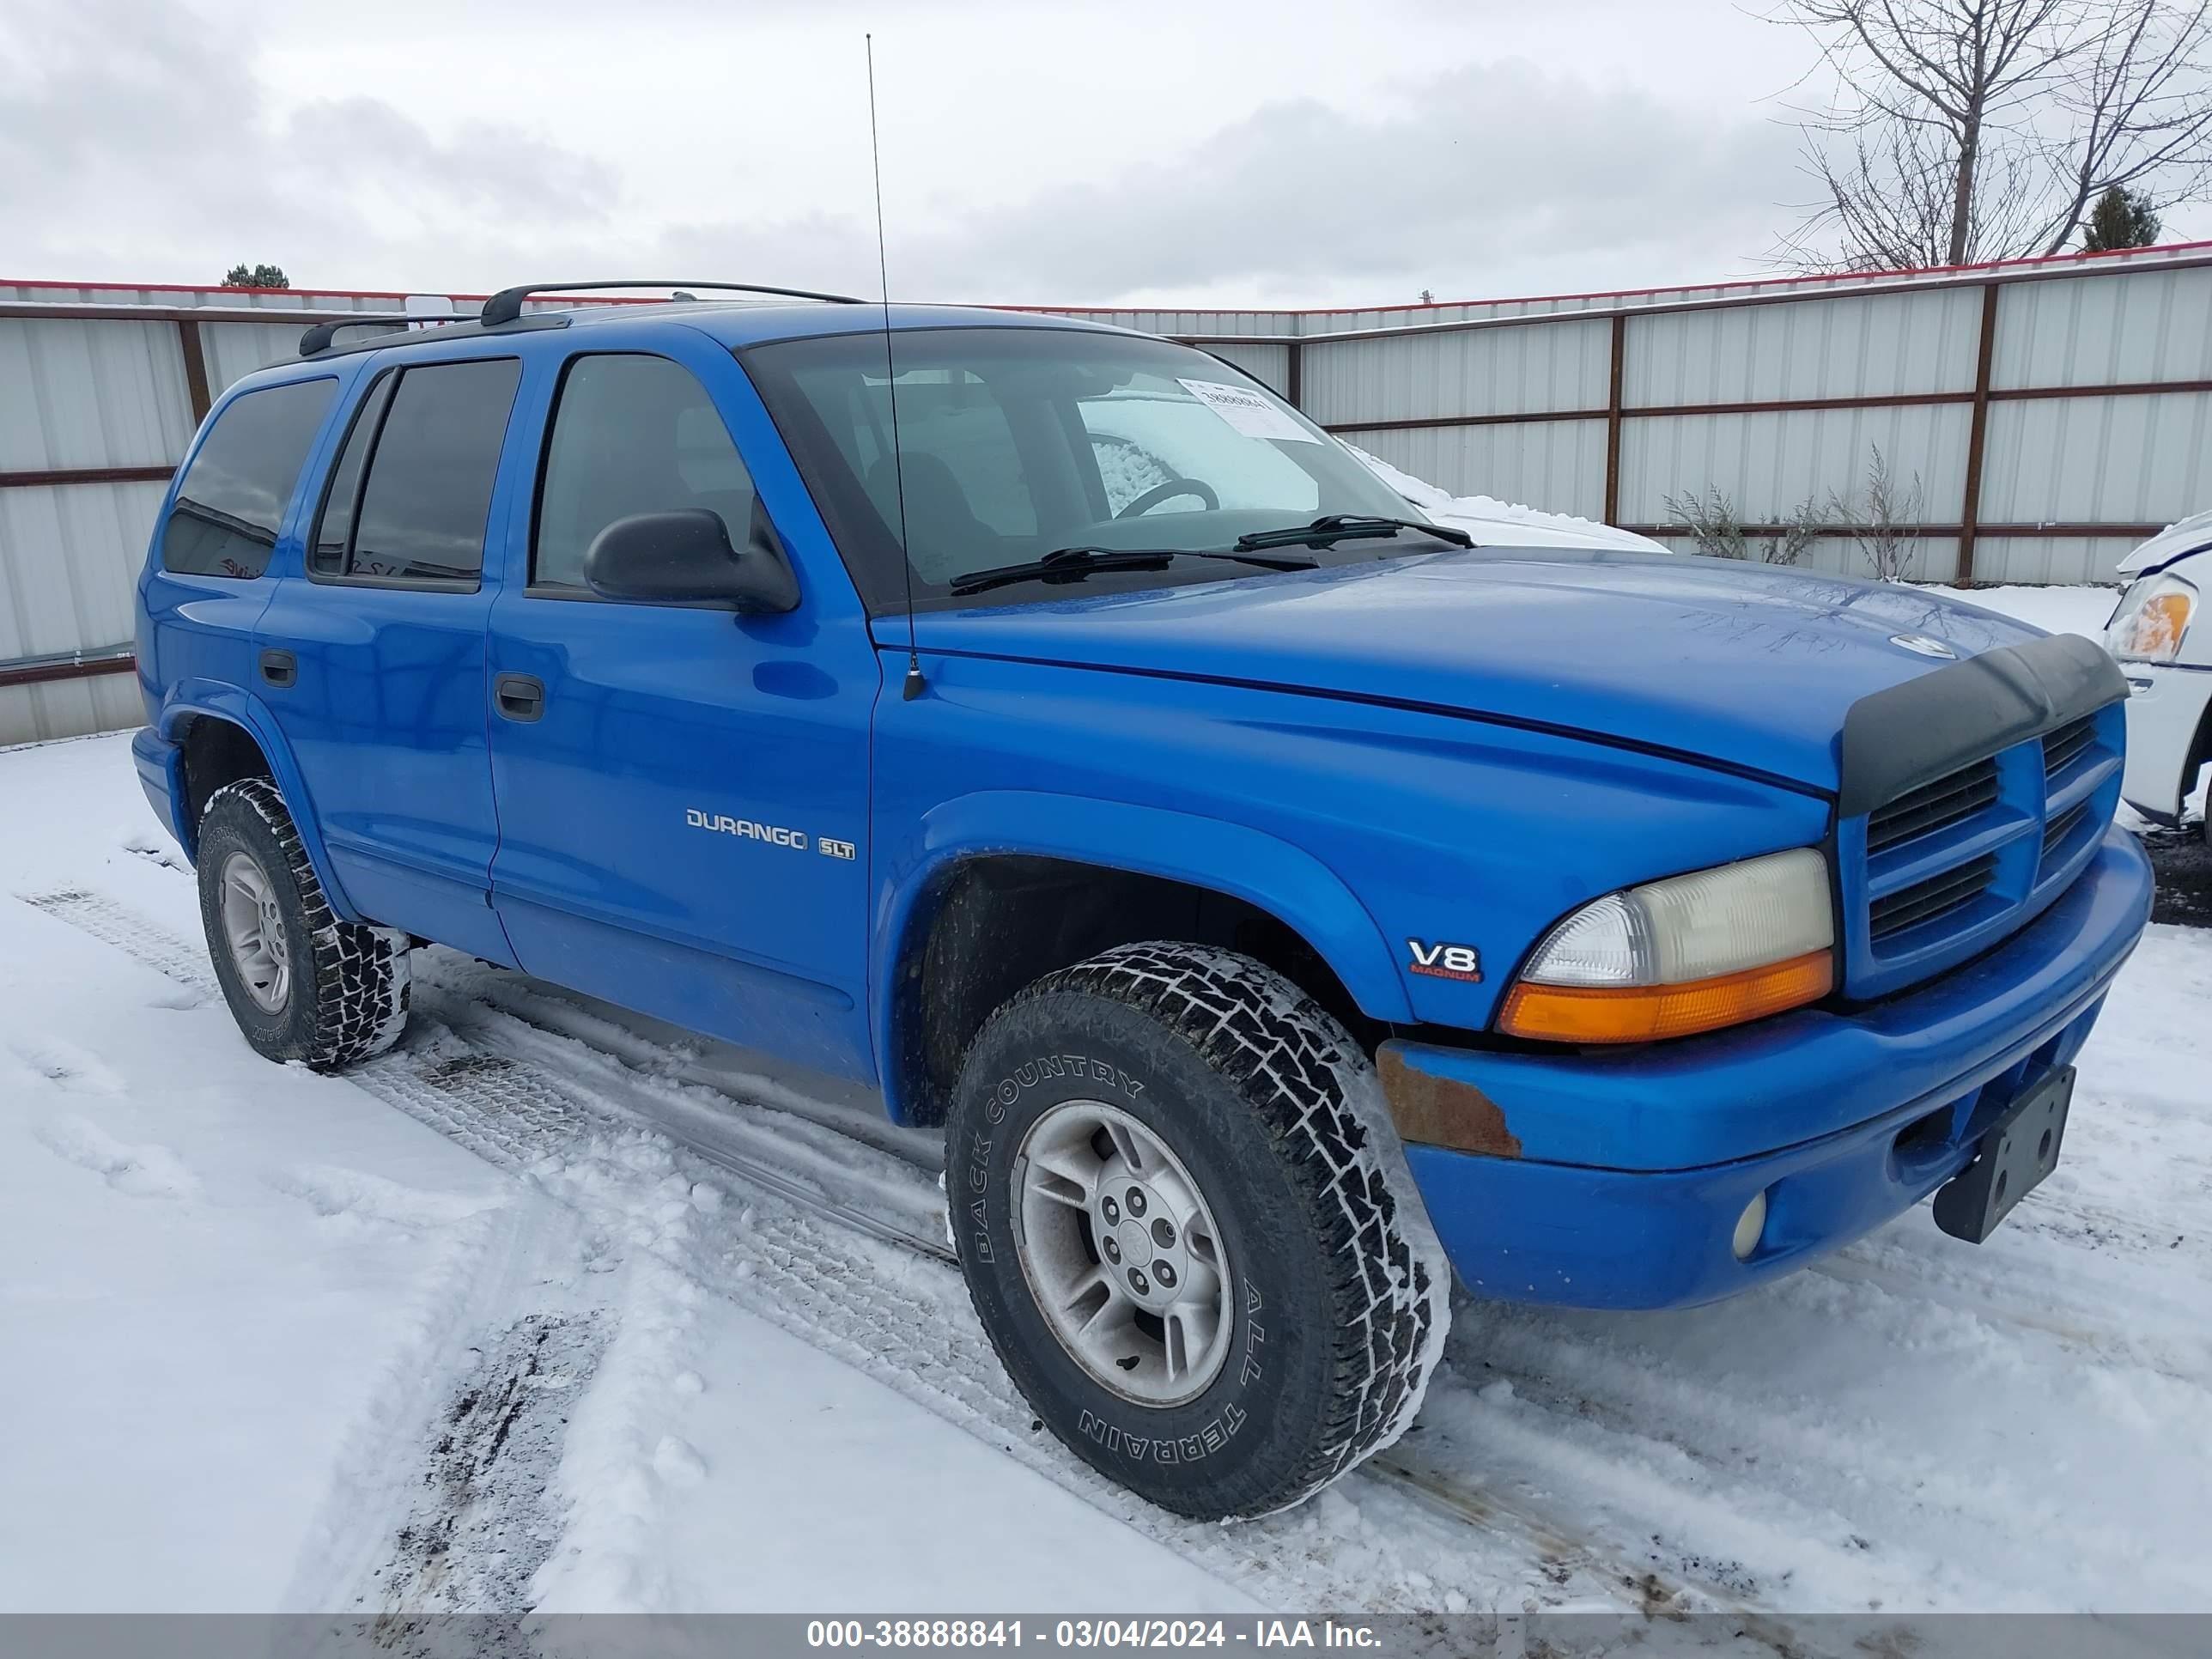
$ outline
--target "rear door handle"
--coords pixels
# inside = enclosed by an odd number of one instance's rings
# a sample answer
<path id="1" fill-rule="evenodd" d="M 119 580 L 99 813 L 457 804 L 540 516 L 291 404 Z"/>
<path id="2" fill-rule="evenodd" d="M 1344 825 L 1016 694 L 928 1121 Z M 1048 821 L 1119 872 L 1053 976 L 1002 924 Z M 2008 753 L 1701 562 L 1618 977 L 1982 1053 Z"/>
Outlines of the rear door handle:
<path id="1" fill-rule="evenodd" d="M 542 718 L 544 704 L 544 690 L 542 681 L 533 676 L 504 673 L 496 677 L 495 683 L 495 699 L 498 712 L 503 718 L 520 722 L 532 722 Z"/>
<path id="2" fill-rule="evenodd" d="M 275 687 L 288 688 L 295 684 L 297 680 L 297 664 L 295 657 L 292 652 L 273 649 L 264 649 L 260 653 L 258 662 L 260 674 L 265 682 Z"/>

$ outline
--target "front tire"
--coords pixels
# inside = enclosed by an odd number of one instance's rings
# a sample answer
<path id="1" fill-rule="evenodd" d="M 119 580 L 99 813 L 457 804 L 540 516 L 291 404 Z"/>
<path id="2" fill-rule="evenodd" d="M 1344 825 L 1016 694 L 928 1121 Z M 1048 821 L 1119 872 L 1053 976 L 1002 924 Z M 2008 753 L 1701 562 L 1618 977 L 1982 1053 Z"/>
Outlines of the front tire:
<path id="1" fill-rule="evenodd" d="M 1367 1059 L 1337 1023 L 1284 977 L 1248 958 L 1203 946 L 1157 943 L 1120 947 L 1037 981 L 992 1016 L 969 1053 L 946 1126 L 954 1238 L 978 1315 L 1004 1364 L 1042 1421 L 1085 1462 L 1153 1503 L 1198 1519 L 1257 1516 L 1293 1505 L 1395 1439 L 1411 1422 L 1443 1346 L 1449 1272 L 1411 1183 Z"/>
<path id="2" fill-rule="evenodd" d="M 343 921 L 332 913 L 281 794 L 268 779 L 249 778 L 223 787 L 210 798 L 200 823 L 197 869 L 204 927 L 219 983 L 240 1031 L 258 1054 L 278 1062 L 298 1061 L 317 1071 L 334 1071 L 391 1048 L 404 1030 L 409 1003 L 408 934 L 394 930 Z"/>

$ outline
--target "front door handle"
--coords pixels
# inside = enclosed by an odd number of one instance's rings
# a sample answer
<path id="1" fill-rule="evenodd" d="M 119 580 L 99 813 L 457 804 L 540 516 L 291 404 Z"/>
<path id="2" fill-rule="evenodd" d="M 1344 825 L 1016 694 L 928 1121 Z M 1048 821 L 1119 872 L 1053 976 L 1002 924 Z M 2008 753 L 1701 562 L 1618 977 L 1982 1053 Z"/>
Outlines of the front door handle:
<path id="1" fill-rule="evenodd" d="M 297 661 L 293 653 L 276 649 L 264 649 L 260 653 L 258 662 L 261 677 L 270 685 L 280 688 L 289 688 L 295 684 L 297 680 Z"/>
<path id="2" fill-rule="evenodd" d="M 504 673 L 496 677 L 495 683 L 495 700 L 498 712 L 503 718 L 520 722 L 532 722 L 542 718 L 544 704 L 544 690 L 542 681 L 533 676 Z"/>

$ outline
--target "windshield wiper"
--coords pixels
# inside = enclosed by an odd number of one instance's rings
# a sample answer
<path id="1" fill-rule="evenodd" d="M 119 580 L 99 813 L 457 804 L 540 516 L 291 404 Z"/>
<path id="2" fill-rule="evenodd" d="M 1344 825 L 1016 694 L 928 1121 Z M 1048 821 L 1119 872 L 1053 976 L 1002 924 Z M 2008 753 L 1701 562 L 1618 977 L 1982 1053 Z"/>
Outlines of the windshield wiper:
<path id="1" fill-rule="evenodd" d="M 1060 549 L 1033 561 L 963 573 L 951 580 L 950 592 L 962 596 L 1002 586 L 1034 580 L 1053 584 L 1078 581 L 1096 571 L 1167 569 L 1176 558 L 1226 560 L 1274 570 L 1311 568 L 1317 561 L 1292 555 L 1256 556 L 1243 550 L 1240 542 L 1238 550 L 1144 550 L 1079 546 Z"/>
<path id="2" fill-rule="evenodd" d="M 1251 532 L 1238 538 L 1233 546 L 1239 550 L 1298 545 L 1323 547 L 1342 539 L 1389 537 L 1401 531 L 1415 531 L 1460 547 L 1473 547 L 1473 538 L 1462 530 L 1424 521 L 1352 514 L 1329 514 L 1316 519 L 1306 525 Z"/>

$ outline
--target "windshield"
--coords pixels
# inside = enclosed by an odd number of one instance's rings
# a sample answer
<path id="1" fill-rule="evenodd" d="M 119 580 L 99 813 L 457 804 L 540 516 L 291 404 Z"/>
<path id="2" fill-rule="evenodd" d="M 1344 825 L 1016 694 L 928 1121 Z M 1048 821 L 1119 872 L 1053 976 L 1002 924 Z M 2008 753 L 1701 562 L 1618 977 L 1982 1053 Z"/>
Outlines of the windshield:
<path id="1" fill-rule="evenodd" d="M 1032 560 L 1064 548 L 1224 551 L 1241 536 L 1338 514 L 1406 518 L 1408 506 L 1339 444 L 1237 369 L 1189 348 L 1136 337 L 1031 327 L 902 330 L 893 337 L 899 455 L 894 467 L 884 335 L 857 333 L 780 342 L 742 352 L 872 611 L 894 611 L 903 603 L 898 497 L 902 471 L 907 540 L 916 602 L 945 599 L 957 576 Z M 1175 561 L 1165 572 L 1099 571 L 1084 578 L 1084 591 L 1212 580 L 1257 572 L 1212 561 Z M 1340 563 L 1434 550 L 1419 532 L 1310 550 L 1319 562 Z M 1018 580 L 956 602 L 963 605 L 1012 604 L 1069 595 L 1070 588 Z"/>

